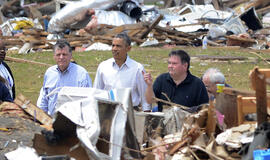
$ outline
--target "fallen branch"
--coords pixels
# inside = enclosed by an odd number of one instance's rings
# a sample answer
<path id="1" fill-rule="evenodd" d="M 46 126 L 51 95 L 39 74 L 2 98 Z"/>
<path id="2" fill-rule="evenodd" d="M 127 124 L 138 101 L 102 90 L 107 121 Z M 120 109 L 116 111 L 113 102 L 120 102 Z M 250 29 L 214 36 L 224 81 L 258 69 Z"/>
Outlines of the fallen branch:
<path id="1" fill-rule="evenodd" d="M 41 65 L 45 66 L 49 66 L 49 67 L 53 65 L 49 64 L 47 64 L 45 63 L 32 61 L 23 59 L 16 58 L 7 56 L 6 55 L 5 60 L 14 62 L 27 63 Z"/>
<path id="2" fill-rule="evenodd" d="M 203 25 L 210 24 L 210 22 L 208 22 L 204 21 L 204 22 L 195 23 L 189 24 L 180 25 L 170 26 L 167 28 L 176 28 L 190 26 L 199 25 Z"/>
<path id="3" fill-rule="evenodd" d="M 248 52 L 254 54 L 260 58 L 267 63 L 270 64 L 270 62 L 269 62 L 264 58 L 257 53 L 255 52 Z"/>
<path id="4" fill-rule="evenodd" d="M 187 110 L 191 108 L 182 105 L 171 102 L 161 99 L 154 97 L 152 98 L 156 101 L 157 101 L 168 104 L 172 106 L 180 107 L 182 109 Z"/>

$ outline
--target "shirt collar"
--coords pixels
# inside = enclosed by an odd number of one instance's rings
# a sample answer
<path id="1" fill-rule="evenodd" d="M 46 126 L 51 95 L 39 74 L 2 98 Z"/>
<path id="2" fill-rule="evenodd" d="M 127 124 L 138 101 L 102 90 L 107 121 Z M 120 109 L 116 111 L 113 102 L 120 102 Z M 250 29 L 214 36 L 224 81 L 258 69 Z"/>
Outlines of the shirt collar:
<path id="1" fill-rule="evenodd" d="M 70 62 L 69 65 L 65 71 L 61 72 L 61 71 L 57 65 L 56 68 L 59 72 L 64 73 L 68 72 L 72 66 L 72 62 Z"/>
<path id="2" fill-rule="evenodd" d="M 126 61 L 124 62 L 122 66 L 124 65 L 128 67 L 128 69 L 131 65 L 131 60 L 129 56 L 127 55 Z M 114 58 L 112 58 L 112 66 L 113 66 L 117 65 Z"/>
<path id="3" fill-rule="evenodd" d="M 187 74 L 187 75 L 184 81 L 183 80 L 180 84 L 190 83 L 191 81 L 192 80 L 190 71 L 188 69 Z M 166 78 L 168 82 L 169 81 L 171 83 L 175 84 L 175 83 L 171 77 L 169 73 L 168 73 Z"/>

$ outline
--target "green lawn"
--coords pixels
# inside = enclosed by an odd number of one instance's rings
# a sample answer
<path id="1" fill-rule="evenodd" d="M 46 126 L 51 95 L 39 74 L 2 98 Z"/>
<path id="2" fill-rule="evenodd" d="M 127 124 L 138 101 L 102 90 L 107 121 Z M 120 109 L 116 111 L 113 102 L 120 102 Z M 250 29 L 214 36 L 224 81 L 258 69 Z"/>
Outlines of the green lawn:
<path id="1" fill-rule="evenodd" d="M 227 80 L 227 83 L 236 88 L 247 90 L 250 90 L 248 74 L 250 70 L 257 66 L 261 68 L 269 68 L 270 65 L 262 60 L 261 58 L 254 54 L 250 53 L 253 50 L 245 49 L 210 48 L 203 50 L 199 47 L 185 47 L 163 48 L 145 48 L 133 47 L 132 51 L 129 53 L 130 57 L 143 64 L 146 70 L 151 72 L 154 78 L 160 74 L 167 71 L 167 60 L 168 54 L 171 50 L 180 49 L 186 50 L 192 56 L 190 72 L 199 77 L 201 77 L 205 70 L 210 67 L 217 67 L 223 72 Z M 21 93 L 34 103 L 36 103 L 43 80 L 43 75 L 48 67 L 34 64 L 13 62 L 7 61 L 12 70 L 15 78 L 16 88 L 16 92 L 17 94 Z M 77 63 L 85 67 L 94 82 L 95 74 L 98 64 L 102 61 L 111 57 L 111 51 L 91 51 L 89 52 L 74 52 L 73 56 Z M 32 53 L 24 55 L 13 53 L 8 53 L 7 56 L 30 60 L 54 65 L 54 62 L 52 52 L 42 52 L 38 53 Z M 219 56 L 239 56 L 248 58 L 247 60 L 241 61 L 236 60 L 222 61 L 201 60 L 195 57 L 200 55 Z M 270 57 L 270 52 L 263 51 L 265 53 L 258 53 L 264 58 Z"/>

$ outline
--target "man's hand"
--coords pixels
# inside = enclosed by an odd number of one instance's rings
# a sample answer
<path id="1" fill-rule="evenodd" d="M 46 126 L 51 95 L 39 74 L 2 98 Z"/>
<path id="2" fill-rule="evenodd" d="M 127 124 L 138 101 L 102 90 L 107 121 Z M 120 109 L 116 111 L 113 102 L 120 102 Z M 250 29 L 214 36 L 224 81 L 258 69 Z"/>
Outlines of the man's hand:
<path id="1" fill-rule="evenodd" d="M 144 71 L 142 71 L 143 77 L 144 75 L 144 80 L 148 86 L 152 86 L 153 81 L 150 73 L 144 73 Z"/>

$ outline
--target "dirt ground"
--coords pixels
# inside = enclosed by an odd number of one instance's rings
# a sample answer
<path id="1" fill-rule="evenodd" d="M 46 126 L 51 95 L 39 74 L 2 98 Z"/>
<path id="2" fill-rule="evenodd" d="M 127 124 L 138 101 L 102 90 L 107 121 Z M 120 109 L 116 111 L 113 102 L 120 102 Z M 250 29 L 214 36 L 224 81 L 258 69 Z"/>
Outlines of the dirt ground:
<path id="1" fill-rule="evenodd" d="M 4 154 L 14 150 L 17 149 L 18 145 L 22 145 L 32 147 L 33 143 L 32 140 L 35 134 L 37 133 L 41 133 L 42 128 L 37 124 L 35 122 L 18 117 L 13 117 L 5 115 L 0 115 L 0 128 L 7 128 L 8 130 L 9 131 L 0 130 L 0 160 L 5 160 Z"/>

